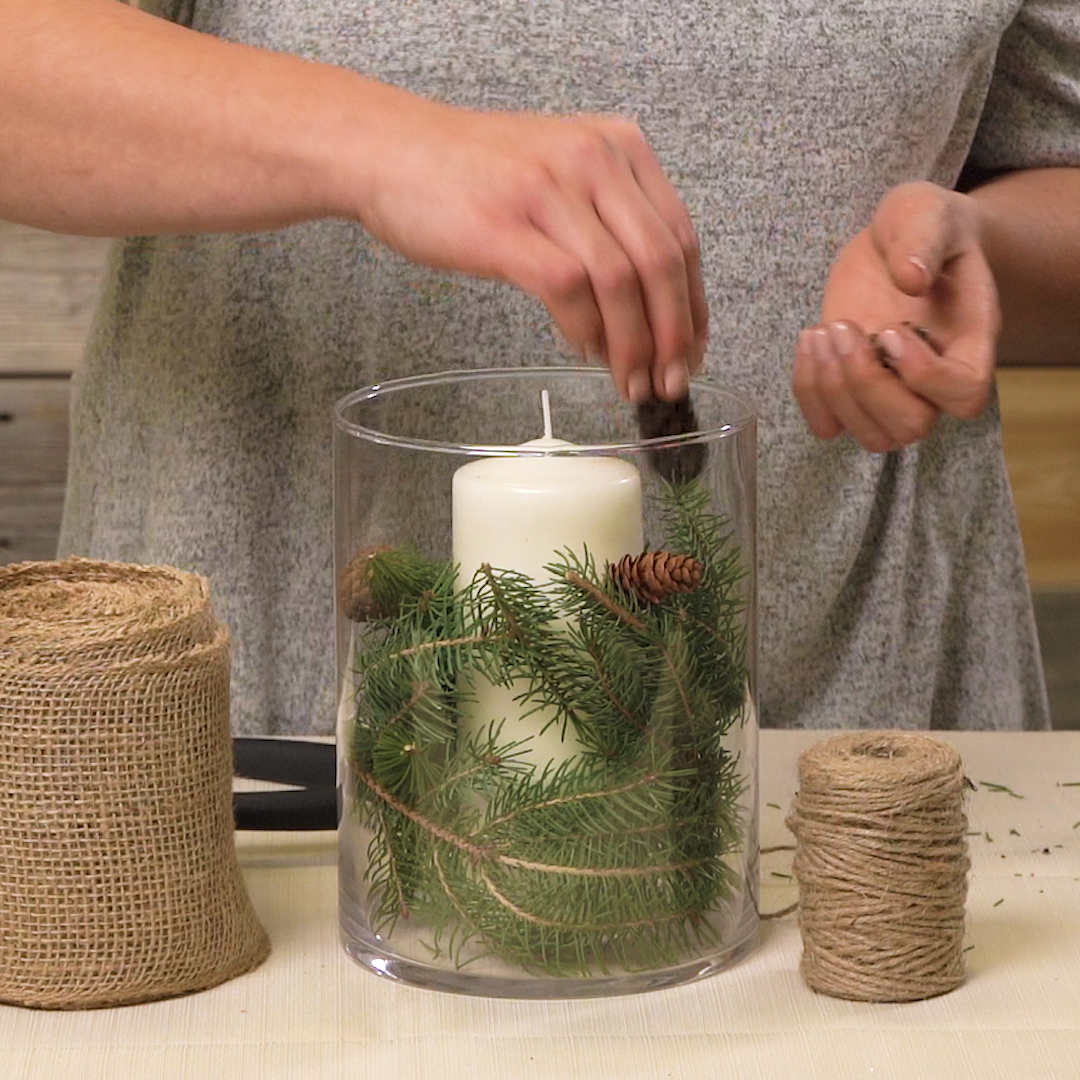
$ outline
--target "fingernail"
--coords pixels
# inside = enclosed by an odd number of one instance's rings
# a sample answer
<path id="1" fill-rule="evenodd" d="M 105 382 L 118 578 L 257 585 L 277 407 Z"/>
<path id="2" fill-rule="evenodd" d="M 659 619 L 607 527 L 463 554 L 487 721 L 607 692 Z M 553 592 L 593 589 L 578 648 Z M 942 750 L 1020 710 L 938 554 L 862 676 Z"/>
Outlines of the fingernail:
<path id="1" fill-rule="evenodd" d="M 930 273 L 927 264 L 920 256 L 912 254 L 908 256 L 909 263 L 915 267 L 920 273 L 924 286 L 930 283 Z"/>
<path id="2" fill-rule="evenodd" d="M 680 401 L 686 397 L 689 391 L 689 373 L 687 365 L 683 362 L 678 362 L 669 365 L 664 375 L 664 389 L 666 397 L 672 401 Z"/>
<path id="3" fill-rule="evenodd" d="M 627 385 L 627 391 L 630 402 L 637 404 L 643 404 L 653 399 L 651 379 L 647 371 L 636 370 L 628 376 Z"/>
<path id="4" fill-rule="evenodd" d="M 878 342 L 887 355 L 894 361 L 901 362 L 905 353 L 904 339 L 899 332 L 893 329 L 888 329 L 878 334 Z"/>
<path id="5" fill-rule="evenodd" d="M 829 332 L 833 348 L 841 358 L 846 358 L 853 354 L 856 344 L 856 337 L 854 331 L 848 324 L 840 322 L 831 325 Z"/>
<path id="6" fill-rule="evenodd" d="M 835 359 L 829 334 L 825 328 L 809 331 L 813 355 L 817 361 L 823 363 L 831 362 Z"/>

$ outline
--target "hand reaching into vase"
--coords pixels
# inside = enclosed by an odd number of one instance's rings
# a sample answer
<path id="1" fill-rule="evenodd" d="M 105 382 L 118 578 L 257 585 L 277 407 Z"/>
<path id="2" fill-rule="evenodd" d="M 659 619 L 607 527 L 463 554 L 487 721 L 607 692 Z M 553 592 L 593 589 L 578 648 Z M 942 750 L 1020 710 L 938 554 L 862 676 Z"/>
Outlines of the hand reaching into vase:
<path id="1" fill-rule="evenodd" d="M 367 200 L 355 212 L 373 233 L 417 262 L 511 282 L 541 299 L 572 348 L 607 364 L 621 395 L 631 401 L 680 400 L 687 393 L 689 375 L 701 365 L 706 345 L 708 315 L 700 268 L 697 237 L 687 211 L 636 125 L 625 121 L 598 117 L 557 118 L 535 114 L 479 113 L 417 101 L 409 106 L 410 123 L 399 136 L 388 132 Z"/>
<path id="2" fill-rule="evenodd" d="M 426 265 L 508 282 L 540 298 L 572 348 L 607 363 L 620 393 L 631 401 L 681 398 L 704 353 L 707 319 L 696 235 L 685 208 L 635 124 L 608 118 L 481 112 L 443 105 L 337 67 L 216 39 L 108 0 L 3 0 L 0 4 L 0 216 L 55 231 L 114 236 L 261 230 L 321 217 L 352 218 L 411 259 Z"/>

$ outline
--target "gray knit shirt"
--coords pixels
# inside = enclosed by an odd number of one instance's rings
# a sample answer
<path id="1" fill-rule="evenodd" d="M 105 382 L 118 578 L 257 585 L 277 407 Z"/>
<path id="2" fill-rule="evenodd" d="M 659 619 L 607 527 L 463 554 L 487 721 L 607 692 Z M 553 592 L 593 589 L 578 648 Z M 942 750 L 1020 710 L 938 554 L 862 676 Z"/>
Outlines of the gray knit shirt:
<path id="1" fill-rule="evenodd" d="M 161 0 L 143 5 L 212 34 L 346 66 L 437 98 L 476 108 L 614 112 L 637 118 L 699 227 L 712 322 L 709 376 L 754 398 L 759 408 L 760 717 L 768 725 L 805 727 L 1010 728 L 1046 726 L 1047 711 L 1022 552 L 1003 463 L 996 407 L 972 423 L 943 421 L 922 444 L 896 453 L 869 455 L 848 438 L 822 443 L 810 435 L 789 389 L 793 344 L 799 328 L 814 323 L 830 262 L 892 185 L 919 177 L 951 186 L 967 159 L 990 170 L 1080 163 L 1080 5 L 1071 0 L 297 0 Z M 207 575 L 234 642 L 233 715 L 237 733 L 327 732 L 334 726 L 330 409 L 338 396 L 375 380 L 553 353 L 548 319 L 538 304 L 509 287 L 432 272 L 390 254 L 352 223 L 326 221 L 261 235 L 137 238 L 116 244 L 98 318 L 77 381 L 71 472 L 62 546 L 65 552 L 197 569 Z"/>

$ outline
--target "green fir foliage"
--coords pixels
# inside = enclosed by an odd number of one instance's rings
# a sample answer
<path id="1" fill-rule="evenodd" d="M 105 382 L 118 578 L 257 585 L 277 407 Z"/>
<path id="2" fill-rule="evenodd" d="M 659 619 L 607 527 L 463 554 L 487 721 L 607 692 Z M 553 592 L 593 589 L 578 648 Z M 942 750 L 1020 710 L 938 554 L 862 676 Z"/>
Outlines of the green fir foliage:
<path id="1" fill-rule="evenodd" d="M 424 557 L 413 544 L 405 544 L 398 548 L 383 552 L 371 560 L 369 567 L 369 586 L 373 601 L 377 609 L 395 616 L 405 609 L 410 608 L 424 597 L 437 595 L 448 570 L 445 564 Z"/>
<path id="2" fill-rule="evenodd" d="M 456 587 L 454 566 L 439 566 L 404 547 L 373 559 L 373 580 L 390 580 L 377 564 L 387 558 L 402 589 L 379 598 L 396 616 L 366 625 L 356 651 L 357 712 L 348 751 L 355 802 L 371 835 L 367 868 L 377 930 L 390 934 L 400 919 L 418 920 L 428 929 L 432 950 L 459 963 L 491 954 L 536 973 L 570 977 L 675 964 L 715 936 L 708 918 L 740 885 L 726 858 L 744 845 L 739 764 L 723 737 L 742 718 L 747 676 L 739 554 L 697 482 L 665 488 L 666 549 L 696 557 L 706 569 L 700 588 L 651 605 L 626 592 L 586 552 L 564 552 L 548 568 L 555 583 L 541 588 L 521 574 L 484 566 L 464 589 Z M 477 673 L 497 684 L 526 688 L 516 697 L 525 713 L 547 709 L 561 729 L 572 730 L 586 750 L 559 765 L 537 770 L 521 758 L 528 740 L 513 740 L 500 716 L 478 737 L 458 738 L 458 722 Z"/>

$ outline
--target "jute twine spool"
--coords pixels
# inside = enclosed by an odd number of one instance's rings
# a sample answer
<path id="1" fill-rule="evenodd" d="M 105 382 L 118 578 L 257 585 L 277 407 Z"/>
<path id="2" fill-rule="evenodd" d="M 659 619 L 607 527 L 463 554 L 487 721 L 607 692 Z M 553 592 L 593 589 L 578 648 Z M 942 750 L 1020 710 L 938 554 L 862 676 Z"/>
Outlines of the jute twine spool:
<path id="1" fill-rule="evenodd" d="M 824 740 L 804 751 L 799 760 L 799 788 L 787 823 L 796 838 L 794 871 L 799 887 L 799 920 L 803 943 L 800 973 L 811 989 L 840 998 L 881 1002 L 925 999 L 952 990 L 963 981 L 964 910 L 969 866 L 964 805 L 965 781 L 959 754 L 947 744 L 922 734 L 886 731 L 850 733 Z"/>
<path id="2" fill-rule="evenodd" d="M 269 942 L 252 909 L 239 871 L 233 840 L 228 634 L 213 616 L 206 579 L 179 570 L 74 559 L 0 567 L 0 1001 L 63 1010 L 149 1001 L 211 987 L 256 967 L 269 953 Z"/>

